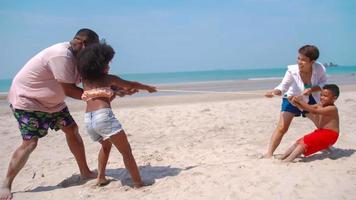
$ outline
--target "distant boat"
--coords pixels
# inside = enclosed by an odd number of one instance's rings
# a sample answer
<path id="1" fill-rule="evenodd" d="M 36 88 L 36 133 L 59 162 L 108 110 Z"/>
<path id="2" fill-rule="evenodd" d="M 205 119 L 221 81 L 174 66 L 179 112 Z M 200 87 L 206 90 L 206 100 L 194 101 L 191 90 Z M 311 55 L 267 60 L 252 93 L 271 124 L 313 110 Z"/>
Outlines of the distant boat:
<path id="1" fill-rule="evenodd" d="M 324 63 L 323 65 L 326 67 L 336 67 L 339 65 L 331 62 L 329 63 Z"/>

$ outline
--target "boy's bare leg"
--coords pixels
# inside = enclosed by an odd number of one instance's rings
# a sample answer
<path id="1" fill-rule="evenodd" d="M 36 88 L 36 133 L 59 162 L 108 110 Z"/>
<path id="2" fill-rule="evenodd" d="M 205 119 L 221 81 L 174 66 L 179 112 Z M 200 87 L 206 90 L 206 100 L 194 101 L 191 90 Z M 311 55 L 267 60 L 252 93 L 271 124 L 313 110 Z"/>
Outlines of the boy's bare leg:
<path id="1" fill-rule="evenodd" d="M 100 186 L 105 185 L 109 183 L 110 182 L 106 179 L 105 174 L 106 167 L 110 153 L 112 145 L 112 143 L 108 140 L 101 140 L 100 142 L 102 146 L 99 152 L 98 159 L 98 170 L 97 185 Z"/>
<path id="2" fill-rule="evenodd" d="M 282 160 L 288 157 L 295 149 L 298 145 L 298 143 L 295 143 L 287 149 L 286 152 L 276 159 Z"/>
<path id="3" fill-rule="evenodd" d="M 280 118 L 277 126 L 271 137 L 267 153 L 264 156 L 264 158 L 270 158 L 272 157 L 274 152 L 279 145 L 282 139 L 282 138 L 287 131 L 293 118 L 294 118 L 294 114 L 289 112 L 281 112 L 280 114 Z"/>
<path id="4" fill-rule="evenodd" d="M 70 125 L 62 128 L 61 130 L 65 133 L 66 139 L 68 145 L 70 150 L 74 156 L 78 165 L 80 172 L 82 178 L 96 178 L 96 173 L 92 172 L 89 168 L 86 161 L 85 150 L 83 142 L 81 137 L 78 131 L 78 127 L 76 123 L 74 123 Z"/>
<path id="5" fill-rule="evenodd" d="M 301 144 L 298 144 L 296 148 L 294 150 L 287 158 L 282 161 L 285 162 L 292 162 L 295 158 L 299 157 L 303 152 L 304 154 L 305 149 L 304 148 Z"/>
<path id="6" fill-rule="evenodd" d="M 0 188 L 0 200 L 7 200 L 12 198 L 11 189 L 12 183 L 14 179 L 21 169 L 23 168 L 27 161 L 30 155 L 33 151 L 36 148 L 38 139 L 37 138 L 33 138 L 29 140 L 23 140 L 21 146 L 17 148 L 13 154 L 11 159 L 9 165 L 5 180 Z"/>
<path id="7" fill-rule="evenodd" d="M 132 154 L 131 148 L 126 135 L 124 131 L 123 130 L 116 134 L 110 137 L 111 142 L 114 144 L 121 154 L 122 154 L 124 163 L 126 168 L 129 172 L 133 181 L 134 187 L 138 188 L 143 186 L 143 184 L 136 162 Z"/>

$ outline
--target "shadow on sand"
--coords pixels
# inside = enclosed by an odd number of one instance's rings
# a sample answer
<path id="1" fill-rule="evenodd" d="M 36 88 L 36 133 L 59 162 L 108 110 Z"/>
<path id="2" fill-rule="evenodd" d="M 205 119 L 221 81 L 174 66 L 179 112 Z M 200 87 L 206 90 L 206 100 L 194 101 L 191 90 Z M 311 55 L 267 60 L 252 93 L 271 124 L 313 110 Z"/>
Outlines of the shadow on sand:
<path id="1" fill-rule="evenodd" d="M 177 176 L 181 171 L 185 170 L 189 170 L 197 166 L 192 166 L 184 168 L 185 169 L 170 167 L 172 166 L 152 166 L 148 165 L 139 167 L 141 176 L 143 181 L 144 181 L 145 185 L 150 185 L 154 184 L 156 179 L 164 178 L 170 176 Z M 91 179 L 82 180 L 79 174 L 73 174 L 72 176 L 65 179 L 56 185 L 50 186 L 39 186 L 35 188 L 30 190 L 26 190 L 25 192 L 40 192 L 51 191 L 56 189 L 60 189 L 74 186 L 83 185 Z M 121 181 L 121 185 L 126 185 L 132 187 L 133 185 L 130 176 L 128 172 L 125 168 L 120 168 L 116 169 L 106 169 L 106 175 L 114 180 L 110 181 Z M 14 192 L 19 193 L 20 192 Z"/>
<path id="2" fill-rule="evenodd" d="M 49 191 L 57 189 L 65 188 L 73 186 L 83 185 L 84 184 L 90 180 L 92 179 L 82 179 L 80 175 L 78 174 L 73 174 L 73 175 L 65 179 L 56 185 L 50 186 L 39 186 L 35 188 L 30 190 L 26 190 L 25 192 L 42 192 Z"/>
<path id="3" fill-rule="evenodd" d="M 189 170 L 196 167 L 197 166 L 192 166 L 184 168 L 185 169 L 179 168 L 173 168 L 170 166 L 152 166 L 148 165 L 146 166 L 142 166 L 138 168 L 140 168 L 140 172 L 142 179 L 146 186 L 147 185 L 151 185 L 155 183 L 156 179 L 159 179 L 171 176 L 176 176 L 182 171 Z M 132 182 L 129 174 L 127 170 L 122 168 L 118 168 L 120 169 L 107 169 L 106 173 L 108 177 L 110 177 L 115 180 L 114 181 L 118 180 L 121 181 L 121 184 L 133 187 L 133 183 Z"/>
<path id="4" fill-rule="evenodd" d="M 321 151 L 321 152 L 308 157 L 301 158 L 300 162 L 309 162 L 317 160 L 323 160 L 328 158 L 334 160 L 341 159 L 339 158 L 349 157 L 356 152 L 356 150 L 354 149 L 344 149 L 332 147 L 331 146 L 330 150 Z"/>

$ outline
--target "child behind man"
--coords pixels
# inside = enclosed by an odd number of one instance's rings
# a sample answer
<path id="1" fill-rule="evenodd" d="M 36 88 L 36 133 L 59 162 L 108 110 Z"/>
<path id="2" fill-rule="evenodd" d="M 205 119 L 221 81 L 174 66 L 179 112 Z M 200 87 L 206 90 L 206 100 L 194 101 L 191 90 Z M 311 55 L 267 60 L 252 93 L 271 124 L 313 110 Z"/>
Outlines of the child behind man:
<path id="1" fill-rule="evenodd" d="M 98 170 L 97 185 L 101 186 L 109 183 L 105 176 L 105 171 L 112 144 L 117 148 L 122 155 L 125 166 L 129 172 L 133 182 L 133 186 L 137 188 L 143 186 L 139 171 L 135 160 L 132 154 L 130 145 L 127 139 L 127 137 L 120 123 L 115 117 L 111 109 L 111 102 L 114 98 L 116 94 L 116 89 L 123 88 L 130 93 L 140 90 L 146 90 L 149 92 L 156 92 L 155 87 L 150 86 L 139 83 L 124 80 L 114 75 L 108 74 L 109 70 L 109 63 L 112 59 L 115 53 L 111 46 L 103 43 L 86 47 L 78 56 L 78 69 L 82 78 L 83 87 L 84 91 L 82 97 L 87 103 L 85 118 L 86 129 L 92 140 L 97 141 L 102 144 L 98 157 Z"/>
<path id="2" fill-rule="evenodd" d="M 280 158 L 282 160 L 286 162 L 290 162 L 302 154 L 304 154 L 304 156 L 308 156 L 318 151 L 326 149 L 331 146 L 335 143 L 339 135 L 339 119 L 338 110 L 334 103 L 339 95 L 339 90 L 338 86 L 333 84 L 329 84 L 324 86 L 322 90 L 320 99 L 320 103 L 315 105 L 310 105 L 304 102 L 301 98 L 297 97 L 292 97 L 289 99 L 292 104 L 296 105 L 299 109 L 308 111 L 312 114 L 313 120 L 317 124 L 317 129 L 311 133 L 306 135 L 300 139 L 285 152 Z"/>

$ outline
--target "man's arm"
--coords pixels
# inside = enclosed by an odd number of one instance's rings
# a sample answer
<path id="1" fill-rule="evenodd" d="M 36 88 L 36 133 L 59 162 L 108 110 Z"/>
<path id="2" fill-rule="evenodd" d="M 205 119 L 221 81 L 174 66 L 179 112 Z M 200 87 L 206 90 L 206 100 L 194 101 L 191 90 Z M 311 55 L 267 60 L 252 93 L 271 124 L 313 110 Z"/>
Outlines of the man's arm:
<path id="1" fill-rule="evenodd" d="M 83 89 L 77 86 L 76 84 L 72 83 L 60 83 L 67 97 L 68 96 L 72 98 L 81 100 L 82 92 L 83 94 Z"/>

